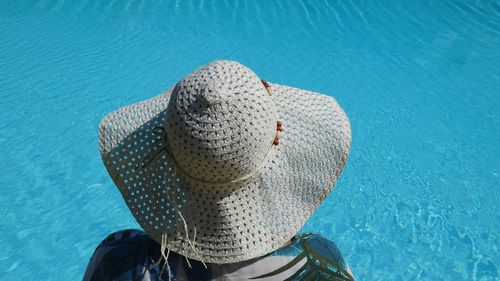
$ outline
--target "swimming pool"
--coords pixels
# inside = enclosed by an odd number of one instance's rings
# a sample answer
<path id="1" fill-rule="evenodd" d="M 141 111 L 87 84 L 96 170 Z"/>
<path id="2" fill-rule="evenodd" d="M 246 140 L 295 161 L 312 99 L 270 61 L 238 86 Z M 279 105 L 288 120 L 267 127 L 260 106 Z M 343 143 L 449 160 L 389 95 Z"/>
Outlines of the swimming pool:
<path id="1" fill-rule="evenodd" d="M 499 186 L 500 104 L 500 4 L 496 1 L 247 1 L 59 0 L 0 0 L 0 156 L 0 215 L 0 279 L 9 280 L 68 280 L 79 280 L 95 247 L 106 234 L 122 228 L 138 227 L 104 169 L 97 149 L 97 124 L 106 113 L 119 107 L 156 95 L 197 67 L 215 59 L 233 59 L 241 62 L 269 81 L 331 94 L 342 105 L 350 119 L 353 131 L 352 151 L 346 168 L 334 191 L 305 227 L 305 231 L 320 232 L 336 242 L 360 280 L 499 280 L 500 191 Z"/>

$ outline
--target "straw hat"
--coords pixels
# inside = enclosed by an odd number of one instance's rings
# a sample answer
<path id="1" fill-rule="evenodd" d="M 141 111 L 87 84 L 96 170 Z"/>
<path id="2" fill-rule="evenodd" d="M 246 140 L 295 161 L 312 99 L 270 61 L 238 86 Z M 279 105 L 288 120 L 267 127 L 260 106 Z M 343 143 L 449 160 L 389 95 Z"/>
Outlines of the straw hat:
<path id="1" fill-rule="evenodd" d="M 119 109 L 106 115 L 99 125 L 99 145 L 104 164 L 137 221 L 150 236 L 167 248 L 190 258 L 213 263 L 232 263 L 264 255 L 282 246 L 296 234 L 333 188 L 346 162 L 351 142 L 350 124 L 344 112 L 332 97 L 308 91 L 263 81 L 248 68 L 235 61 L 215 61 L 196 70 L 160 95 Z"/>

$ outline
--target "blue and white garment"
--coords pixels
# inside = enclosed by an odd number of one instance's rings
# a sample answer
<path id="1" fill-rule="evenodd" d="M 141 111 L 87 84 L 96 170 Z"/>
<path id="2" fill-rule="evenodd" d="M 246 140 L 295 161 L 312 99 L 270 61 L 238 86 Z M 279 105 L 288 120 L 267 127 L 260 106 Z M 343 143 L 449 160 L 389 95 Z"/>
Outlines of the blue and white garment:
<path id="1" fill-rule="evenodd" d="M 206 264 L 206 269 L 202 262 L 186 258 L 171 251 L 168 257 L 168 264 L 161 258 L 160 245 L 141 230 L 123 230 L 110 235 L 99 244 L 91 258 L 82 281 L 130 281 L 170 281 L 247 280 L 265 281 L 274 280 L 354 280 L 351 270 L 334 243 L 316 234 L 300 234 L 295 236 L 290 244 L 262 257 L 242 262 L 229 264 Z"/>

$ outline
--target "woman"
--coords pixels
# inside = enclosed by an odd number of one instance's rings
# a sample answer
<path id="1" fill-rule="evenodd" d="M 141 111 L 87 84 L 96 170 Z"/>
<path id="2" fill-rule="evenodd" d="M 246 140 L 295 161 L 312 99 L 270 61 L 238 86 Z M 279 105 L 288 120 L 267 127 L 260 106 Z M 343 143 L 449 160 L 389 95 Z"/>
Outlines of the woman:
<path id="1" fill-rule="evenodd" d="M 334 99 L 329 96 L 262 81 L 248 68 L 234 61 L 215 61 L 194 71 L 162 94 L 142 102 L 121 108 L 109 114 L 101 121 L 99 131 L 99 147 L 106 167 L 134 216 L 144 231 L 128 230 L 112 234 L 99 245 L 89 263 L 83 280 L 354 280 L 349 268 L 334 244 L 318 235 L 302 235 L 296 234 L 315 210 L 331 191 L 345 164 L 350 149 L 351 133 L 348 119 Z"/>

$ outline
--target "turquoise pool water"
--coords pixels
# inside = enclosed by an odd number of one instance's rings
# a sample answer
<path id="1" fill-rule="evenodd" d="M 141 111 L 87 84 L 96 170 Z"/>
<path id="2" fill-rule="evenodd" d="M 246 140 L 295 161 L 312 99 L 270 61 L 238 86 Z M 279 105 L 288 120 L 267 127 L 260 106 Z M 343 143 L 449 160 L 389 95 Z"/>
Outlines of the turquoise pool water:
<path id="1" fill-rule="evenodd" d="M 353 131 L 352 153 L 346 168 L 335 190 L 306 226 L 304 230 L 320 232 L 336 242 L 347 258 L 359 280 L 499 280 L 500 181 L 500 5 L 498 1 L 249 1 L 65 0 L 0 0 L 0 252 L 0 280 L 80 280 L 93 249 L 105 235 L 121 228 L 138 227 L 104 169 L 97 149 L 97 124 L 108 111 L 158 94 L 196 67 L 215 59 L 235 59 L 250 67 L 266 80 L 332 94 L 344 108 L 350 118 Z"/>

